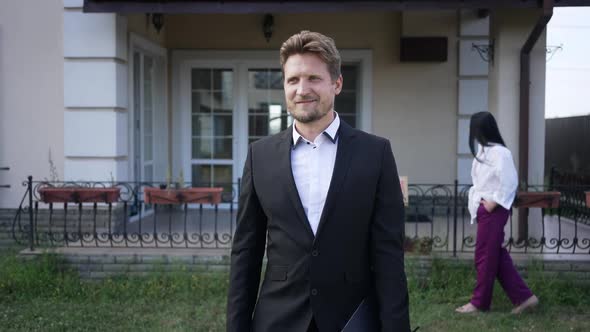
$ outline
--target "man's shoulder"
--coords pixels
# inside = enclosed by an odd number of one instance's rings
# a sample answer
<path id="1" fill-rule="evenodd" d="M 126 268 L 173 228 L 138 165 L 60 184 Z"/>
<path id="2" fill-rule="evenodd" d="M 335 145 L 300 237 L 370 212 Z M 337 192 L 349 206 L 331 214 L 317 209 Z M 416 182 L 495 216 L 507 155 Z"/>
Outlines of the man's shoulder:
<path id="1" fill-rule="evenodd" d="M 263 137 L 255 141 L 250 144 L 252 150 L 261 151 L 268 151 L 269 148 L 275 147 L 280 143 L 285 140 L 292 139 L 291 132 L 292 134 L 291 127 L 290 127 L 278 133 L 268 136 Z"/>
<path id="2" fill-rule="evenodd" d="M 362 130 L 350 127 L 351 133 L 353 133 L 355 137 L 360 140 L 364 143 L 369 144 L 374 144 L 379 146 L 383 146 L 383 144 L 387 144 L 389 141 L 388 139 L 374 134 L 368 133 Z"/>

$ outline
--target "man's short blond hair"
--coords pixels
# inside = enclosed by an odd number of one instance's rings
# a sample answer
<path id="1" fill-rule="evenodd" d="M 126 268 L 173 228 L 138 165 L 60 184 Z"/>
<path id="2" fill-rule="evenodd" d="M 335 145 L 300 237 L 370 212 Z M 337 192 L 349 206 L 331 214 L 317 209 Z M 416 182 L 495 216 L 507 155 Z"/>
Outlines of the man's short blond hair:
<path id="1" fill-rule="evenodd" d="M 333 39 L 320 33 L 307 31 L 304 30 L 288 38 L 282 45 L 280 49 L 280 62 L 284 75 L 284 66 L 289 57 L 296 54 L 302 54 L 309 53 L 314 54 L 320 58 L 327 66 L 332 80 L 336 80 L 341 74 L 341 58 Z"/>

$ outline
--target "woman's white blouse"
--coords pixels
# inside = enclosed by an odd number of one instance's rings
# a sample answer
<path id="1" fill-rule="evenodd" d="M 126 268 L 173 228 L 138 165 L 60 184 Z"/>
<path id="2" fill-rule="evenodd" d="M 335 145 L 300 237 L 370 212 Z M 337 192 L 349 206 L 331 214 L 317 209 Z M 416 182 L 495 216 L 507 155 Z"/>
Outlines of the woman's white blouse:
<path id="1" fill-rule="evenodd" d="M 468 205 L 472 224 L 475 222 L 477 211 L 479 207 L 481 199 L 495 202 L 508 210 L 513 203 L 518 185 L 518 179 L 511 152 L 505 146 L 495 144 L 488 147 L 479 146 L 478 157 L 481 162 L 474 158 L 472 165 L 471 175 L 473 184 L 469 191 L 469 201 Z"/>

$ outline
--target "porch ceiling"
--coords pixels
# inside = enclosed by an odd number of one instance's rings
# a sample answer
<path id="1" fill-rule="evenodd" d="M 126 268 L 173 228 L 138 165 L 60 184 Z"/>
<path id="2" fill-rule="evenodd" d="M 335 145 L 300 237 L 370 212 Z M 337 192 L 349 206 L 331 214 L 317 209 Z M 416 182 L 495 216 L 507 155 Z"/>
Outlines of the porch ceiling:
<path id="1" fill-rule="evenodd" d="M 542 4 L 537 0 L 383 0 L 361 1 L 342 0 L 314 1 L 271 1 L 267 0 L 251 1 L 238 0 L 230 1 L 173 0 L 84 0 L 84 12 L 149 13 L 173 13 L 230 14 L 275 13 L 337 12 L 354 11 L 378 11 L 431 10 L 506 8 L 540 8 Z M 555 0 L 555 6 L 590 6 L 590 0 Z"/>

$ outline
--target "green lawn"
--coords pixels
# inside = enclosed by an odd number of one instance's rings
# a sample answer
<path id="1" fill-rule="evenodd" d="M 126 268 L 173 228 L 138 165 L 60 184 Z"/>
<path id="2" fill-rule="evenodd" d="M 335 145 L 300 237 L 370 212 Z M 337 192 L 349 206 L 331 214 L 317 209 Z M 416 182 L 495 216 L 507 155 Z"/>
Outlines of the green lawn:
<path id="1" fill-rule="evenodd" d="M 0 254 L 0 331 L 163 331 L 224 331 L 225 295 L 228 283 L 227 274 L 163 275 L 155 274 L 150 277 L 139 279 L 118 278 L 95 282 L 80 281 L 75 273 L 70 271 L 60 271 L 56 256 L 45 256 L 38 261 L 19 262 L 14 253 Z M 412 326 L 420 326 L 420 331 L 590 331 L 590 284 L 578 284 L 568 280 L 556 280 L 545 278 L 538 272 L 531 271 L 528 281 L 542 303 L 536 312 L 515 316 L 509 314 L 511 306 L 499 287 L 496 287 L 493 311 L 486 313 L 464 316 L 453 313 L 453 308 L 468 301 L 474 278 L 472 269 L 452 267 L 437 260 L 428 281 L 418 281 L 412 277 L 411 266 L 408 270 Z"/>

